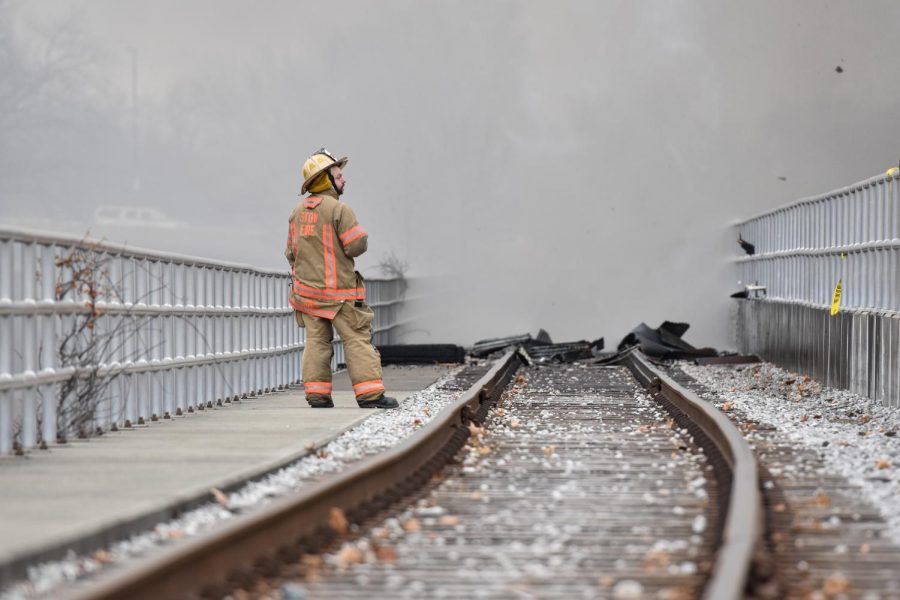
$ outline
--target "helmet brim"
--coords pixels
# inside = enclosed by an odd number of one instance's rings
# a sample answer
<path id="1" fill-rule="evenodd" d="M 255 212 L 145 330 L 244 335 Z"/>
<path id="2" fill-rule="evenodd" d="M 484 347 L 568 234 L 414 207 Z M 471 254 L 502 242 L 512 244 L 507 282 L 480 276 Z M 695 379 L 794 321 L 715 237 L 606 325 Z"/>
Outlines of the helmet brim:
<path id="1" fill-rule="evenodd" d="M 343 168 L 349 161 L 348 157 L 342 157 L 323 169 L 320 170 L 310 175 L 304 182 L 301 187 L 301 194 L 305 194 L 307 191 L 310 184 L 320 175 L 326 170 L 336 166 Z"/>

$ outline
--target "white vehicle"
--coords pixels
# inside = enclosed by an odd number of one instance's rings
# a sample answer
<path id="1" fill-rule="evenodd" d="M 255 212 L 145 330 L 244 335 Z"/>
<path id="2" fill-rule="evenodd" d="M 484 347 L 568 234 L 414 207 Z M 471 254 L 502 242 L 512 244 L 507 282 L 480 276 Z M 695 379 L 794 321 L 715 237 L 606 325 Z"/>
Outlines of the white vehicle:
<path id="1" fill-rule="evenodd" d="M 172 229 L 184 226 L 183 223 L 170 219 L 160 210 L 148 207 L 118 206 L 99 206 L 94 213 L 94 225 L 121 227 L 148 227 Z"/>

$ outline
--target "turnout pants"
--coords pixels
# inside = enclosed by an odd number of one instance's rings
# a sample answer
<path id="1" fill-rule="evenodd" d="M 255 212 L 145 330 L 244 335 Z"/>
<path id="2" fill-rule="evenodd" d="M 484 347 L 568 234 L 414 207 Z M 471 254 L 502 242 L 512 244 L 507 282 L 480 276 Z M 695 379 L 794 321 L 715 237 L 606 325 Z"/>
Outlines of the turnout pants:
<path id="1" fill-rule="evenodd" d="M 298 313 L 306 330 L 306 340 L 302 361 L 302 372 L 306 398 L 312 405 L 332 399 L 332 373 L 331 369 L 333 330 L 336 329 L 343 343 L 349 373 L 357 401 L 377 399 L 384 395 L 380 354 L 372 343 L 372 326 L 374 314 L 368 304 L 358 308 L 351 303 L 343 303 L 333 320 L 304 313 Z"/>

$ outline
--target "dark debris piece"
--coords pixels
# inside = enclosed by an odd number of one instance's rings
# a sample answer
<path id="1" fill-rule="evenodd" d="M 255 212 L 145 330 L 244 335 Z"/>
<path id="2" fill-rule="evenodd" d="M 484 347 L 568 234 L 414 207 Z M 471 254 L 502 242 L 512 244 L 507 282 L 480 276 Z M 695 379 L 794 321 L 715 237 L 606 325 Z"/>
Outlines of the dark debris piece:
<path id="1" fill-rule="evenodd" d="M 540 363 L 545 362 L 570 363 L 580 360 L 595 358 L 604 347 L 604 339 L 602 337 L 590 342 L 585 340 L 573 342 L 550 344 L 526 344 L 526 350 L 533 360 Z"/>
<path id="2" fill-rule="evenodd" d="M 406 344 L 402 345 L 379 345 L 377 348 L 381 356 L 382 365 L 397 364 L 424 364 L 447 363 L 463 363 L 465 359 L 465 349 L 461 346 L 450 344 Z"/>
<path id="3" fill-rule="evenodd" d="M 681 338 L 691 325 L 666 321 L 656 329 L 652 329 L 643 322 L 624 337 L 618 346 L 620 352 L 637 345 L 643 353 L 650 357 L 662 359 L 690 359 L 701 357 L 717 356 L 718 352 L 712 348 L 695 348 Z"/>
<path id="4" fill-rule="evenodd" d="M 740 245 L 747 255 L 755 255 L 755 245 L 745 240 L 739 235 L 737 242 Z"/>
<path id="5" fill-rule="evenodd" d="M 529 333 L 501 338 L 496 338 L 481 340 L 475 343 L 470 351 L 471 355 L 478 358 L 487 356 L 497 351 L 502 350 L 510 346 L 519 345 L 526 345 L 531 342 L 550 344 L 552 341 L 548 333 L 541 329 L 534 339 Z"/>

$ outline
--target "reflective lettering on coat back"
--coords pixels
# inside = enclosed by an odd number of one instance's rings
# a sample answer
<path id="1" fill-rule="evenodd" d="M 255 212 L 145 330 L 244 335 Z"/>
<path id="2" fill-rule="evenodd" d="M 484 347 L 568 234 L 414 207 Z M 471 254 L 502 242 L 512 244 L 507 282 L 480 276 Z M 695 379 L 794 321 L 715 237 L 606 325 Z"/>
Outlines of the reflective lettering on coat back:
<path id="1" fill-rule="evenodd" d="M 300 234 L 305 237 L 315 235 L 315 225 L 318 221 L 319 215 L 317 212 L 303 212 L 300 214 L 301 228 Z"/>

